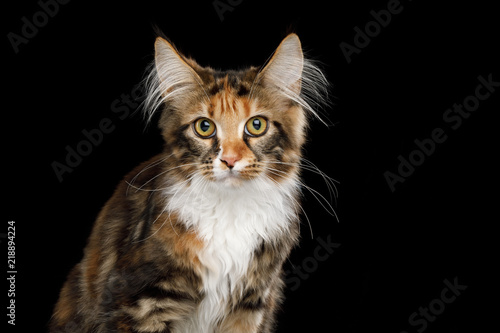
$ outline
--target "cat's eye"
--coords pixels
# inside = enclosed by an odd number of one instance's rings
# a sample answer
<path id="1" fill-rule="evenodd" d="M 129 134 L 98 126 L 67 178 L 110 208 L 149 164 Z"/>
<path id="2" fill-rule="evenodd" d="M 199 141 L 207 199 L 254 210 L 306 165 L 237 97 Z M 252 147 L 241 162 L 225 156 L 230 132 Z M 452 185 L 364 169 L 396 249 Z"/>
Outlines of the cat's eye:
<path id="1" fill-rule="evenodd" d="M 200 118 L 194 122 L 194 130 L 196 134 L 203 138 L 208 138 L 212 137 L 215 133 L 216 128 L 214 122 L 206 118 Z"/>
<path id="2" fill-rule="evenodd" d="M 259 117 L 254 117 L 247 121 L 247 122 L 245 126 L 245 133 L 251 136 L 259 136 L 264 135 L 268 127 L 268 123 L 266 119 L 262 117 L 258 116 Z"/>

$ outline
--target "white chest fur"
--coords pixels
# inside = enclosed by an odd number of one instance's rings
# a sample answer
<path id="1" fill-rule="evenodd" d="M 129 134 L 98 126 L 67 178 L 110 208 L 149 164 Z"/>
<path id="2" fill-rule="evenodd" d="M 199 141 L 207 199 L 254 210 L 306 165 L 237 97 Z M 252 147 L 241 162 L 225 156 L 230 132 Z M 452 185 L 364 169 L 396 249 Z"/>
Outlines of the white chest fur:
<path id="1" fill-rule="evenodd" d="M 215 183 L 195 178 L 189 186 L 182 185 L 170 188 L 167 194 L 169 198 L 167 210 L 177 212 L 188 227 L 194 228 L 205 245 L 198 257 L 204 268 L 203 277 L 203 289 L 205 296 L 196 313 L 189 321 L 177 327 L 177 332 L 212 332 L 215 324 L 222 315 L 230 293 L 238 291 L 241 279 L 246 273 L 254 251 L 262 240 L 270 241 L 288 228 L 290 219 L 294 216 L 294 195 L 298 189 L 294 181 L 277 185 L 258 178 L 247 182 L 238 188 L 221 187 Z"/>

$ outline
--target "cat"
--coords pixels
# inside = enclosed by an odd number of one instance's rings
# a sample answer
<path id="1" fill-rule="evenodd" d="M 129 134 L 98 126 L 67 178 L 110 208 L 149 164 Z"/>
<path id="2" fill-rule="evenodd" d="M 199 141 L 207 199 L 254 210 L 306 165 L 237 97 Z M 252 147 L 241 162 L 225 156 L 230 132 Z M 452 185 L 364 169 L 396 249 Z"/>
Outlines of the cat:
<path id="1" fill-rule="evenodd" d="M 98 216 L 81 260 L 71 271 L 62 289 L 49 326 L 50 333 L 159 332 L 272 332 L 275 328 L 275 314 L 283 299 L 284 279 L 282 265 L 299 239 L 301 183 L 300 179 L 302 152 L 310 117 L 320 118 L 316 109 L 327 99 L 328 81 L 317 66 L 305 59 L 298 36 L 293 33 L 285 37 L 265 66 L 236 71 L 232 70 L 222 71 L 200 66 L 193 60 L 182 55 L 166 38 L 158 37 L 155 42 L 155 60 L 145 82 L 147 96 L 144 102 L 145 118 L 149 122 L 159 113 L 159 124 L 165 143 L 162 153 L 139 166 L 124 178 Z"/>

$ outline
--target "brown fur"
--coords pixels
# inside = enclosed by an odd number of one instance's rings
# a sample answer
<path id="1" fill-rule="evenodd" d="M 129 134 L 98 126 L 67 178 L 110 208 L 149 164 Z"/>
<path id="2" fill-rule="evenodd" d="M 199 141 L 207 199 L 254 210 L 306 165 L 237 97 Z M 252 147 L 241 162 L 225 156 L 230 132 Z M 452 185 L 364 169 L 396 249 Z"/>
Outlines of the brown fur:
<path id="1" fill-rule="evenodd" d="M 180 324 L 192 315 L 206 295 L 202 285 L 206 269 L 199 259 L 206 245 L 195 228 L 188 227 L 180 212 L 166 209 L 169 198 L 161 190 L 182 182 L 189 184 L 191 174 L 198 172 L 209 181 L 217 181 L 213 171 L 218 152 L 222 149 L 221 161 L 227 156 L 248 163 L 240 174 L 240 183 L 265 175 L 278 186 L 286 180 L 298 176 L 301 148 L 305 140 L 306 116 L 301 106 L 277 93 L 278 86 L 271 87 L 266 73 L 273 71 L 272 60 L 262 72 L 254 68 L 243 71 L 220 72 L 199 66 L 195 61 L 174 52 L 173 62 L 177 61 L 186 72 L 183 85 L 192 87 L 179 98 L 166 99 L 159 124 L 166 142 L 164 152 L 139 166 L 125 177 L 100 213 L 96 221 L 82 260 L 72 271 L 63 287 L 50 324 L 50 332 L 90 333 L 119 332 L 176 332 Z M 271 241 L 263 241 L 255 248 L 244 277 L 232 293 L 226 304 L 222 304 L 224 315 L 217 324 L 217 332 L 271 332 L 274 327 L 274 316 L 282 297 L 282 265 L 299 236 L 298 196 L 293 203 L 294 211 L 286 230 Z M 258 115 L 268 118 L 269 130 L 261 137 L 253 137 L 243 134 L 243 125 L 248 119 Z M 217 135 L 209 139 L 201 139 L 194 132 L 191 124 L 200 117 L 208 117 L 216 123 Z M 174 48 L 167 42 L 160 39 L 157 43 L 157 65 L 163 49 Z M 175 92 L 178 86 L 167 86 L 161 96 Z M 293 81 L 289 84 L 296 90 L 300 82 Z M 221 163 L 221 169 L 228 171 L 229 166 Z"/>

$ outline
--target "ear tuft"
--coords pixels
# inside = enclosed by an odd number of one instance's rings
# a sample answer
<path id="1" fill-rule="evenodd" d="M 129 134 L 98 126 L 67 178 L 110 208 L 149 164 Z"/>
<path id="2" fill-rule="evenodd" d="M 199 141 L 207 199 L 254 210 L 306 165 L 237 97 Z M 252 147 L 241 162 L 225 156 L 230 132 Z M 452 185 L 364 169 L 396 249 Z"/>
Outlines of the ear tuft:
<path id="1" fill-rule="evenodd" d="M 260 72 L 255 81 L 262 83 L 266 89 L 274 89 L 283 96 L 298 103 L 304 110 L 311 113 L 321 121 L 326 124 L 324 120 L 319 116 L 318 111 L 329 103 L 328 96 L 329 83 L 320 69 L 311 61 L 304 58 L 300 40 L 297 35 L 292 33 L 287 36 L 280 44 L 267 64 Z"/>
<path id="2" fill-rule="evenodd" d="M 200 81 L 199 76 L 190 65 L 186 62 L 181 54 L 176 50 L 174 46 L 162 37 L 158 37 L 155 42 L 155 60 L 145 80 L 146 92 L 146 97 L 143 110 L 148 122 L 149 122 L 159 107 L 164 103 L 170 102 L 184 93 L 197 86 Z"/>
<path id="3" fill-rule="evenodd" d="M 272 86 L 288 90 L 296 94 L 300 94 L 300 86 L 302 75 L 304 59 L 300 41 L 297 35 L 293 34 L 290 34 L 282 41 L 274 53 L 268 64 L 265 67 L 260 74 L 262 77 L 262 83 L 266 86 Z"/>

